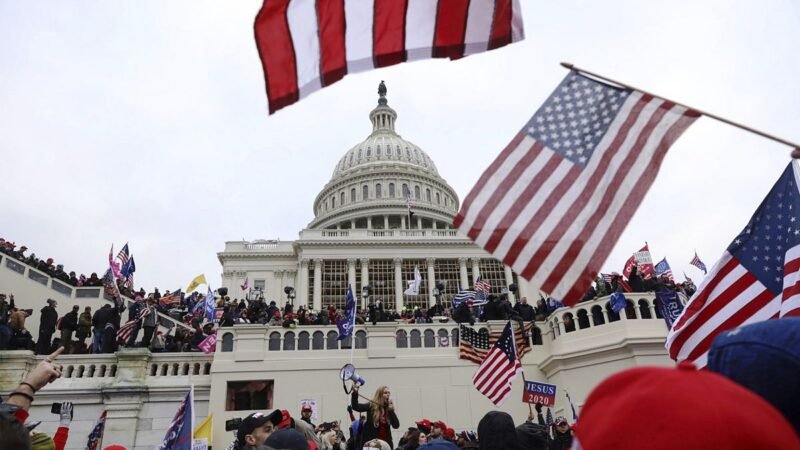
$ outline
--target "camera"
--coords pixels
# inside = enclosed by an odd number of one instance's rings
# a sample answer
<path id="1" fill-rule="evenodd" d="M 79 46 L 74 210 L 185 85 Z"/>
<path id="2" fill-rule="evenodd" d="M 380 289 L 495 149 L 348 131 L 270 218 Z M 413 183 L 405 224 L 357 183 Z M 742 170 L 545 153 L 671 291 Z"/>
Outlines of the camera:
<path id="1" fill-rule="evenodd" d="M 241 426 L 242 418 L 234 418 L 232 419 L 226 420 L 225 425 L 225 431 L 232 431 L 239 430 L 237 429 Z"/>

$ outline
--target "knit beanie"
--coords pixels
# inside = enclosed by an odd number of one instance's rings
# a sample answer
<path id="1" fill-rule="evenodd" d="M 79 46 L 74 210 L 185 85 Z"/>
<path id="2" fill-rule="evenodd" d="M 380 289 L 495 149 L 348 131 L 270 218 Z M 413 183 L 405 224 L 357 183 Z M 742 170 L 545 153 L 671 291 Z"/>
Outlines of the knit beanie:
<path id="1" fill-rule="evenodd" d="M 55 450 L 55 445 L 53 439 L 49 435 L 45 433 L 38 432 L 32 434 L 31 439 L 31 450 Z"/>

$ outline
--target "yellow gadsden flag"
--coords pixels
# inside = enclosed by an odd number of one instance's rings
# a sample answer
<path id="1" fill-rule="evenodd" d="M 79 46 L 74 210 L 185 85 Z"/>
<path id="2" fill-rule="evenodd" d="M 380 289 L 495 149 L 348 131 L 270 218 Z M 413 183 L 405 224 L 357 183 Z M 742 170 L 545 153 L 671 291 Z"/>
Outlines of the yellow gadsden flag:
<path id="1" fill-rule="evenodd" d="M 209 414 L 209 416 L 205 419 L 198 425 L 194 431 L 193 436 L 195 439 L 199 439 L 206 438 L 211 443 L 212 423 L 213 414 Z"/>
<path id="2" fill-rule="evenodd" d="M 194 278 L 191 282 L 186 291 L 187 294 L 193 292 L 196 288 L 202 284 L 207 284 L 204 274 L 201 274 Z"/>

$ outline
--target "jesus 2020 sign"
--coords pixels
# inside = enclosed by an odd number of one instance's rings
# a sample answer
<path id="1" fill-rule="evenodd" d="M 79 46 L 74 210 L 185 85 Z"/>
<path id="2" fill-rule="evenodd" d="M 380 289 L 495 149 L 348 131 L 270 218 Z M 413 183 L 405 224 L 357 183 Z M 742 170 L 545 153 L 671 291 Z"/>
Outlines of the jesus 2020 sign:
<path id="1" fill-rule="evenodd" d="M 530 403 L 538 403 L 548 407 L 555 405 L 556 387 L 555 385 L 526 381 L 525 384 L 523 394 L 523 402 Z"/>

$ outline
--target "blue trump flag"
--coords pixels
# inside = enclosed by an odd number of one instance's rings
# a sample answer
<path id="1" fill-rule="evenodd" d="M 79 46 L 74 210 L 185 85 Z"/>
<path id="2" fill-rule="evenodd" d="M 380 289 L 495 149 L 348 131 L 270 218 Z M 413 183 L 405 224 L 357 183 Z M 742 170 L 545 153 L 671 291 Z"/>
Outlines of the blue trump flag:
<path id="1" fill-rule="evenodd" d="M 626 307 L 626 298 L 622 292 L 616 292 L 611 295 L 610 301 L 610 305 L 614 313 L 617 314 L 621 311 Z"/>
<path id="2" fill-rule="evenodd" d="M 215 311 L 216 305 L 213 293 L 210 287 L 208 287 L 208 291 L 204 302 L 206 319 L 213 322 L 215 317 Z"/>
<path id="3" fill-rule="evenodd" d="M 192 433 L 194 428 L 193 393 L 193 385 L 181 403 L 173 419 L 168 428 L 164 439 L 157 450 L 192 450 Z"/>
<path id="4" fill-rule="evenodd" d="M 671 329 L 673 324 L 683 311 L 684 307 L 677 294 L 675 291 L 667 290 L 656 292 L 656 297 L 659 301 L 658 307 L 667 325 L 668 329 Z"/>
<path id="5" fill-rule="evenodd" d="M 352 335 L 354 326 L 355 312 L 356 304 L 352 290 L 352 286 L 348 286 L 345 310 L 346 317 L 341 320 L 337 321 L 337 325 L 339 332 L 338 341 Z"/>

